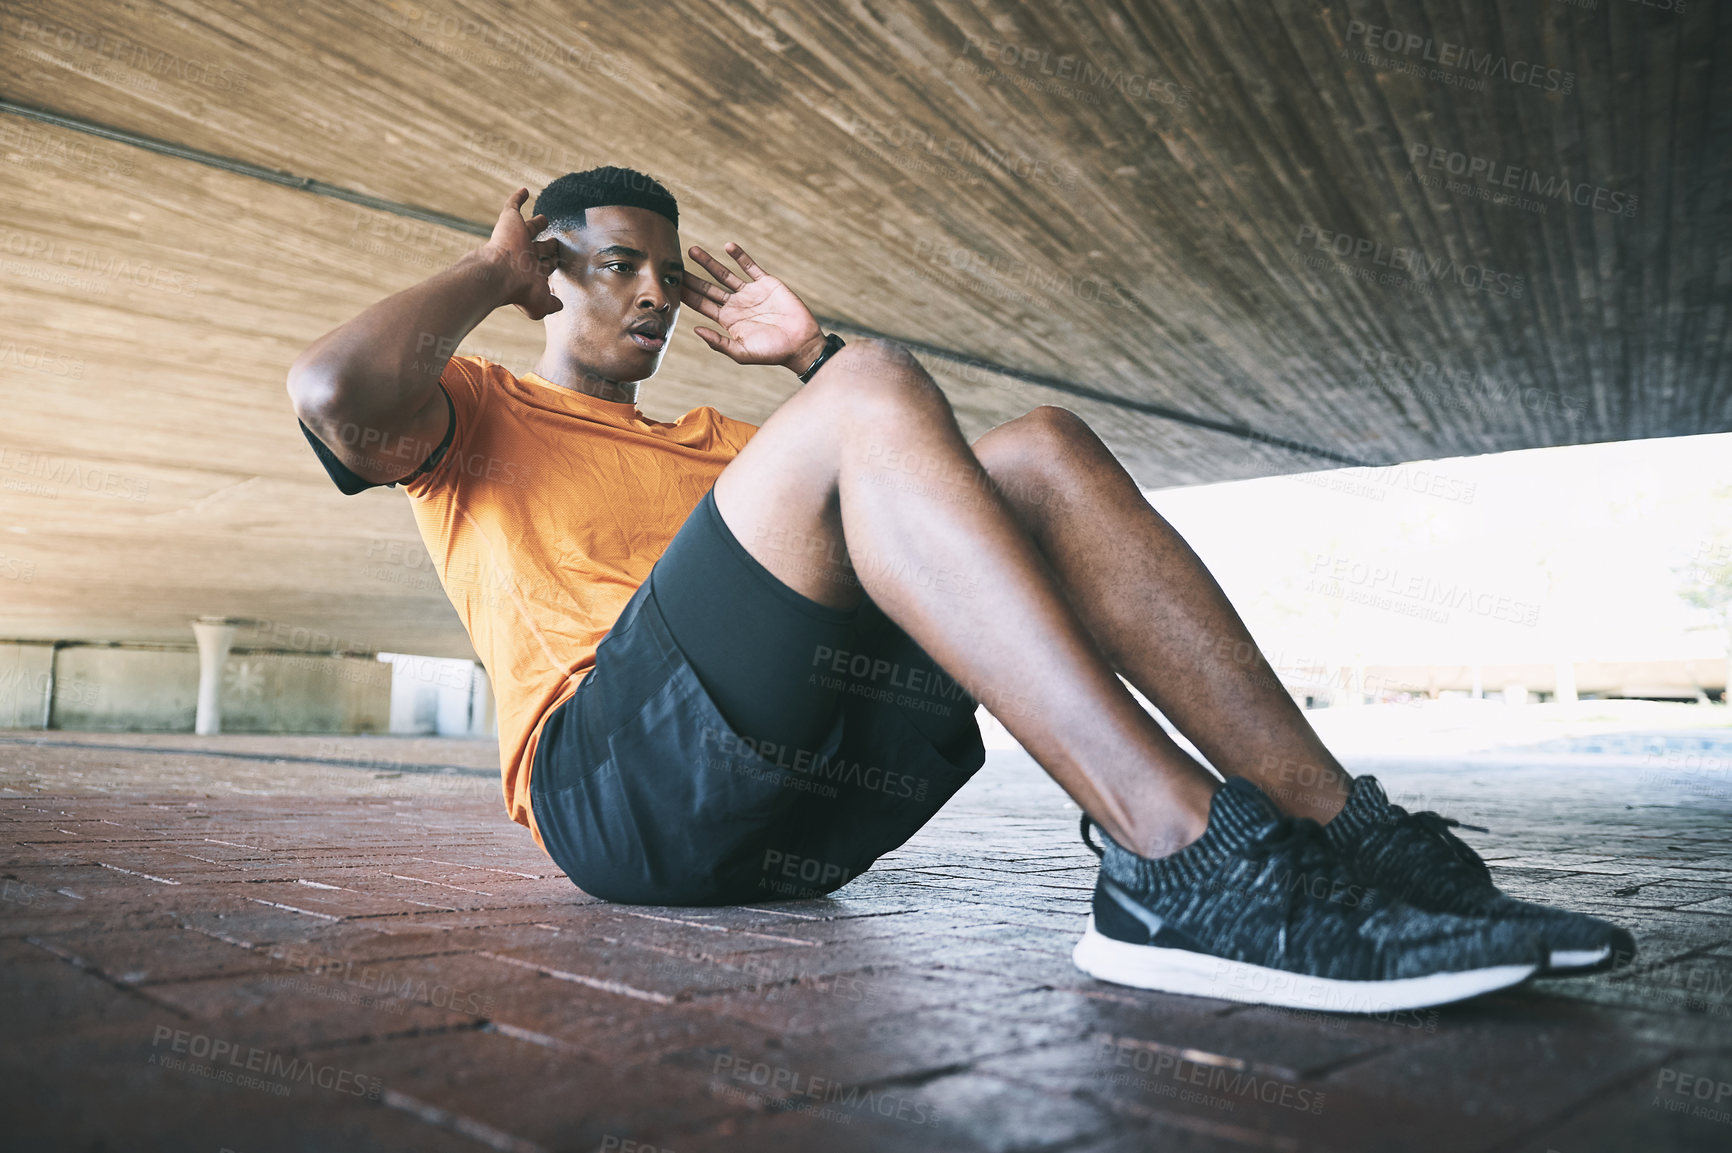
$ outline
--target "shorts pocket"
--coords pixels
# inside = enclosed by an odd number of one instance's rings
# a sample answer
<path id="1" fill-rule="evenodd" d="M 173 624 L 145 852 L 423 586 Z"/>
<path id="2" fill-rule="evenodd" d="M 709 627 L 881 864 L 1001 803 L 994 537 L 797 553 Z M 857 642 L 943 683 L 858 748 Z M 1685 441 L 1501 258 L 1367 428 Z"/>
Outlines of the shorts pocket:
<path id="1" fill-rule="evenodd" d="M 956 761 L 946 758 L 896 710 L 848 708 L 840 754 L 818 774 L 829 786 L 829 795 L 815 794 L 803 799 L 787 840 L 803 856 L 836 867 L 823 873 L 827 884 L 834 870 L 847 874 L 823 891 L 836 888 L 869 869 L 879 857 L 901 846 L 917 832 L 970 780 L 986 758 L 976 725 Z M 795 890 L 787 896 L 818 895 Z"/>
<path id="2" fill-rule="evenodd" d="M 606 755 L 594 769 L 545 792 L 542 802 L 550 824 L 558 824 L 559 864 L 582 890 L 607 900 L 635 904 L 716 905 L 766 897 L 755 886 L 775 831 L 788 823 L 809 783 L 804 775 L 763 755 L 729 726 L 688 665 L 675 659 L 663 686 L 606 736 Z M 843 731 L 839 714 L 822 751 L 832 754 Z"/>

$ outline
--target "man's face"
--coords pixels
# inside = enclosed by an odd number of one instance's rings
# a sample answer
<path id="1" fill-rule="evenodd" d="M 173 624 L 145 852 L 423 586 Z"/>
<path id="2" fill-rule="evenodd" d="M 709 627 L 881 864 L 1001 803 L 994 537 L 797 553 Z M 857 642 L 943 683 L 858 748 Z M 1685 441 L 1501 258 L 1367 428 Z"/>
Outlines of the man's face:
<path id="1" fill-rule="evenodd" d="M 683 266 L 677 230 L 670 220 L 644 208 L 612 206 L 588 209 L 585 226 L 553 234 L 560 243 L 559 266 L 550 278 L 550 287 L 564 307 L 546 318 L 549 348 L 563 353 L 579 373 L 621 383 L 643 381 L 656 373 L 678 313 Z"/>

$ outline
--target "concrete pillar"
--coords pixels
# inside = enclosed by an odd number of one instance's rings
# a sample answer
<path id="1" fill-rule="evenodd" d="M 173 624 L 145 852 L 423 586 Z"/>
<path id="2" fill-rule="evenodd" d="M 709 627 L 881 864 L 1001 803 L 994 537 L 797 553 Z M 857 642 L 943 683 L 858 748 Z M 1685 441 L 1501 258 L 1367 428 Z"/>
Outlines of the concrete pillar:
<path id="1" fill-rule="evenodd" d="M 1724 681 L 1720 700 L 1722 704 L 1732 707 L 1732 611 L 1728 611 L 1724 618 L 1726 625 L 1726 649 L 1727 655 Z"/>
<path id="2" fill-rule="evenodd" d="M 493 696 L 490 681 L 483 667 L 475 663 L 472 671 L 469 736 L 483 737 L 492 734 L 494 723 Z"/>
<path id="3" fill-rule="evenodd" d="M 1577 685 L 1573 661 L 1559 660 L 1556 664 L 1554 702 L 1562 704 L 1574 704 L 1578 701 Z"/>
<path id="4" fill-rule="evenodd" d="M 1343 670 L 1347 688 L 1344 704 L 1348 706 L 1363 706 L 1366 702 L 1365 698 L 1366 682 L 1366 669 L 1362 658 L 1356 656 L 1353 664 L 1348 668 Z"/>
<path id="5" fill-rule="evenodd" d="M 1470 695 L 1471 699 L 1483 699 L 1484 695 L 1483 687 L 1482 666 L 1476 662 L 1471 666 L 1472 684 Z"/>
<path id="6" fill-rule="evenodd" d="M 46 731 L 53 727 L 53 710 L 57 670 L 57 660 L 61 642 L 57 640 L 51 644 L 48 656 L 48 666 L 46 674 L 41 724 L 42 729 Z"/>
<path id="7" fill-rule="evenodd" d="M 191 623 L 199 650 L 200 670 L 195 725 L 195 732 L 200 735 L 211 735 L 221 731 L 221 694 L 224 666 L 236 632 L 235 625 L 220 617 L 202 617 Z"/>

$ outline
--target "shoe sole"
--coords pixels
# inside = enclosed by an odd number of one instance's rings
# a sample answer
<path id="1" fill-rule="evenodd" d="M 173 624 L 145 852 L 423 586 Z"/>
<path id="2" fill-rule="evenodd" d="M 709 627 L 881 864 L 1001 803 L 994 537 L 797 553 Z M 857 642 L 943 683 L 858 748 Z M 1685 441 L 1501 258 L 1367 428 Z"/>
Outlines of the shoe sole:
<path id="1" fill-rule="evenodd" d="M 1324 1012 L 1379 1013 L 1447 1004 L 1519 984 L 1535 974 L 1539 966 L 1533 963 L 1508 965 L 1400 979 L 1360 981 L 1316 977 L 1207 955 L 1187 950 L 1135 945 L 1106 937 L 1097 930 L 1091 914 L 1087 930 L 1073 951 L 1073 963 L 1088 975 L 1111 983 L 1163 992 Z"/>
<path id="2" fill-rule="evenodd" d="M 1608 945 L 1595 950 L 1554 950 L 1549 953 L 1547 963 L 1541 973 L 1542 976 L 1570 976 L 1583 975 L 1611 967 L 1608 963 L 1612 954 L 1612 947 Z"/>

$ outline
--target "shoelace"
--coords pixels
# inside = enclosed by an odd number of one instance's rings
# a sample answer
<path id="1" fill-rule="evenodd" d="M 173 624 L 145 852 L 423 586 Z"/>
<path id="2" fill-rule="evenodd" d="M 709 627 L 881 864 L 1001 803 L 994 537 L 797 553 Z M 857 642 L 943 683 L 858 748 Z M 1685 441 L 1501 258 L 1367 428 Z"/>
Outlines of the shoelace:
<path id="1" fill-rule="evenodd" d="M 1466 824 L 1456 819 L 1443 816 L 1434 811 L 1409 812 L 1400 806 L 1391 804 L 1391 808 L 1397 815 L 1397 821 L 1411 823 L 1442 842 L 1459 859 L 1484 878 L 1490 879 L 1489 868 L 1474 850 L 1450 831 L 1454 827 L 1489 833 L 1486 827 Z"/>
<path id="2" fill-rule="evenodd" d="M 1310 818 L 1284 817 L 1256 837 L 1243 853 L 1247 859 L 1261 863 L 1271 861 L 1284 856 L 1289 858 L 1282 926 L 1277 939 L 1277 955 L 1285 959 L 1298 895 L 1304 885 L 1300 880 L 1316 866 L 1333 866 L 1338 864 L 1338 859 L 1321 825 Z"/>

